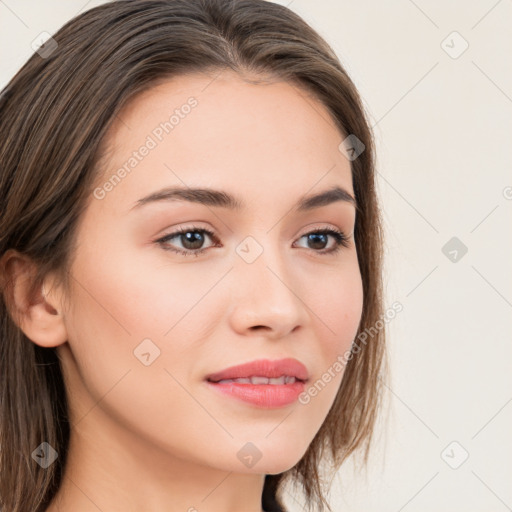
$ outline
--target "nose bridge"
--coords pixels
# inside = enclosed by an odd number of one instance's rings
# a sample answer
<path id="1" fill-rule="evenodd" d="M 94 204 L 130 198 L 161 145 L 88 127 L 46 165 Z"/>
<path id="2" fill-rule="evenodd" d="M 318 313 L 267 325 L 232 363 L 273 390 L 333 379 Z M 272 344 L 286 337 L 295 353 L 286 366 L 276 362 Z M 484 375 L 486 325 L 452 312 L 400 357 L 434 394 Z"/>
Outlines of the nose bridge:
<path id="1" fill-rule="evenodd" d="M 241 271 L 242 280 L 248 280 L 253 288 L 258 288 L 261 290 L 278 294 L 282 293 L 286 294 L 291 292 L 285 286 L 282 281 L 288 283 L 293 280 L 292 273 L 286 263 L 287 254 L 285 254 L 283 248 L 277 239 L 276 232 L 266 233 L 263 230 L 255 234 L 247 236 L 238 246 L 236 250 L 239 257 L 236 266 L 240 267 Z M 280 289 L 284 287 L 286 292 Z"/>
<path id="2" fill-rule="evenodd" d="M 277 240 L 277 235 L 262 232 L 261 234 L 251 235 L 247 237 L 237 246 L 236 251 L 238 255 L 235 265 L 235 277 L 238 289 L 233 298 L 235 302 L 234 323 L 241 329 L 257 326 L 265 326 L 282 334 L 291 331 L 298 325 L 304 324 L 306 317 L 306 308 L 300 297 L 297 290 L 299 283 L 295 282 L 293 273 L 287 263 L 287 255 Z"/>

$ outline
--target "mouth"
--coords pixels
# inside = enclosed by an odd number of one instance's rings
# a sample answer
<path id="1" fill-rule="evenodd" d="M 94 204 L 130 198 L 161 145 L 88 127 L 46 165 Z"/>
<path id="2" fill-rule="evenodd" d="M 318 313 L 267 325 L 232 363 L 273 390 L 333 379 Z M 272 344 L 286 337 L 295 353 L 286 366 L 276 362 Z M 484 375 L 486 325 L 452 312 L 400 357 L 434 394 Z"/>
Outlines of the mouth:
<path id="1" fill-rule="evenodd" d="M 231 367 L 211 375 L 205 379 L 210 387 L 223 394 L 261 408 L 277 408 L 292 404 L 304 390 L 305 384 L 309 379 L 309 375 L 305 366 L 295 359 L 290 358 L 277 361 L 259 360 L 237 366 Z"/>
<path id="2" fill-rule="evenodd" d="M 207 379 L 207 381 L 212 383 L 219 384 L 237 383 L 238 384 L 263 385 L 282 385 L 293 384 L 296 382 L 300 382 L 305 383 L 306 381 L 293 376 L 284 375 L 275 378 L 271 378 L 263 376 L 256 376 L 246 377 L 231 379 L 223 379 L 217 380 Z"/>

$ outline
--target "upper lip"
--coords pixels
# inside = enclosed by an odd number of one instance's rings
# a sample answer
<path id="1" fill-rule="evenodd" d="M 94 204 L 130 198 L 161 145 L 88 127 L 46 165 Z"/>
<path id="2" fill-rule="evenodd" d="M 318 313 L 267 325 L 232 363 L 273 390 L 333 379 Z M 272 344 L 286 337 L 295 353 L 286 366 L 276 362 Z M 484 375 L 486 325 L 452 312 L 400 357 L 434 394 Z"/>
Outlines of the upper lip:
<path id="1" fill-rule="evenodd" d="M 235 366 L 233 366 L 207 376 L 207 380 L 214 382 L 226 379 L 231 379 L 244 378 L 256 376 L 261 376 L 271 378 L 277 378 L 281 376 L 287 376 L 294 377 L 298 380 L 307 381 L 308 377 L 308 370 L 301 362 L 293 358 L 284 358 L 286 359 L 275 360 L 261 359 Z"/>

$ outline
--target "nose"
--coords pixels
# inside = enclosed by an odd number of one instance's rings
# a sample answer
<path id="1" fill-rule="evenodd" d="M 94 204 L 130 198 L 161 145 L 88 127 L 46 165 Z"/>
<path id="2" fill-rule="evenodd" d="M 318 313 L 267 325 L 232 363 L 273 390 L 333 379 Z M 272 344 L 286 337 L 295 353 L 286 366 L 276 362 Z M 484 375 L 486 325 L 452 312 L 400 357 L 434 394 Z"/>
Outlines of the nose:
<path id="1" fill-rule="evenodd" d="M 299 279 L 286 262 L 283 254 L 279 254 L 277 249 L 272 250 L 266 246 L 261 254 L 253 263 L 248 263 L 241 258 L 237 260 L 232 274 L 233 286 L 231 297 L 230 320 L 232 328 L 240 334 L 264 335 L 268 338 L 277 339 L 282 338 L 300 328 L 305 326 L 308 319 L 308 308 L 305 303 L 304 290 L 301 289 Z"/>

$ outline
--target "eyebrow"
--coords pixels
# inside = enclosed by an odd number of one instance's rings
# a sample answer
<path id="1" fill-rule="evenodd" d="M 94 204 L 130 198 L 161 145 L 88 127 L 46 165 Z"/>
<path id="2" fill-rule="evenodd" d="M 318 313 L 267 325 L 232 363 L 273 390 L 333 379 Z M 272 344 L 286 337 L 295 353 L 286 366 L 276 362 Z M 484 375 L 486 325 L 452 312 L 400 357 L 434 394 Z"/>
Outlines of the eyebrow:
<path id="1" fill-rule="evenodd" d="M 192 188 L 168 187 L 150 194 L 138 200 L 130 210 L 138 209 L 144 205 L 156 202 L 167 201 L 185 201 L 201 204 L 212 207 L 219 207 L 239 211 L 243 210 L 245 202 L 225 191 L 208 188 Z M 296 209 L 300 212 L 308 211 L 337 202 L 345 202 L 351 204 L 357 209 L 357 203 L 354 197 L 342 187 L 336 186 L 322 192 L 312 195 L 305 195 L 300 198 L 295 205 Z"/>

